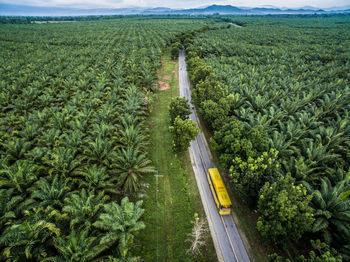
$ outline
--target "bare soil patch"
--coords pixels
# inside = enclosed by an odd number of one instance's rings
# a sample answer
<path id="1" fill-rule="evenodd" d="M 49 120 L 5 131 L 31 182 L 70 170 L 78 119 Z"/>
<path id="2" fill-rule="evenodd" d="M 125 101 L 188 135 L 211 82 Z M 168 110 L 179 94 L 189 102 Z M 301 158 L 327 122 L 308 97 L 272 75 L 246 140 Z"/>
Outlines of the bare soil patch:
<path id="1" fill-rule="evenodd" d="M 158 81 L 159 89 L 159 91 L 163 91 L 171 89 L 170 88 L 170 84 L 167 82 L 162 81 Z"/>
<path id="2" fill-rule="evenodd" d="M 178 63 L 175 61 L 169 61 L 169 63 L 174 64 Z"/>
<path id="3" fill-rule="evenodd" d="M 175 78 L 178 78 L 178 71 L 177 73 L 174 69 L 172 72 L 173 73 Z"/>
<path id="4" fill-rule="evenodd" d="M 241 28 L 243 26 L 233 23 L 228 23 L 234 25 L 236 27 Z"/>
<path id="5" fill-rule="evenodd" d="M 169 80 L 171 79 L 171 76 L 166 75 L 162 77 L 164 78 L 162 79 Z"/>

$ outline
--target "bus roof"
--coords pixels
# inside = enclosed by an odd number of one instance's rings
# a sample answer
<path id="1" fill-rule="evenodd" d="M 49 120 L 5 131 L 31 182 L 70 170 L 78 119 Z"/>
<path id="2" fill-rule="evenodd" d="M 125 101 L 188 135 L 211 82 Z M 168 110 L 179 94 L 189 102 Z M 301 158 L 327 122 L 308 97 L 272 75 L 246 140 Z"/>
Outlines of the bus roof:
<path id="1" fill-rule="evenodd" d="M 217 168 L 210 168 L 208 171 L 211 178 L 213 182 L 215 190 L 217 193 L 220 204 L 224 207 L 228 207 L 232 205 L 231 201 L 228 194 L 224 184 Z"/>

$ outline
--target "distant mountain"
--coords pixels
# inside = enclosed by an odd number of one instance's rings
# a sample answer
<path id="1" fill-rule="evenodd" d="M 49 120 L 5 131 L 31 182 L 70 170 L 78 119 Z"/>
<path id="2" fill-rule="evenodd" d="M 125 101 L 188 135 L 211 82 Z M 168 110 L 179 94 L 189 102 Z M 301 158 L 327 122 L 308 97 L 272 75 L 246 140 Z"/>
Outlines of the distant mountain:
<path id="1" fill-rule="evenodd" d="M 327 10 L 327 11 L 308 6 L 300 9 L 283 9 L 272 6 L 256 7 L 252 8 L 244 7 L 237 7 L 229 5 L 212 5 L 200 8 L 184 9 L 172 9 L 164 7 L 146 8 L 137 7 L 112 9 L 105 8 L 97 9 L 60 8 L 58 7 L 42 7 L 18 5 L 6 4 L 0 4 L 0 15 L 5 16 L 75 16 L 98 15 L 126 15 L 139 14 L 148 15 L 152 14 L 159 15 L 183 14 L 192 15 L 197 15 L 202 14 L 206 15 L 219 13 L 220 14 L 233 14 L 237 15 L 246 14 L 256 15 L 275 14 L 304 14 L 323 13 L 346 12 L 350 12 L 345 8 L 339 11 L 333 10 Z"/>
<path id="2" fill-rule="evenodd" d="M 170 13 L 174 10 L 169 8 L 163 7 L 157 7 L 155 8 L 150 8 L 142 10 L 142 12 L 141 13 L 146 15 L 149 14 L 159 14 Z"/>
<path id="3" fill-rule="evenodd" d="M 257 14 L 255 15 L 264 14 L 302 14 L 319 12 L 321 13 L 325 11 L 320 10 L 314 11 L 316 10 L 300 9 L 285 9 L 285 10 L 278 8 L 274 7 L 270 8 L 263 7 L 247 8 L 239 8 L 234 6 L 228 5 L 212 5 L 205 8 L 199 9 L 189 9 L 175 10 L 172 12 L 179 14 L 212 14 L 216 13 L 223 14 Z"/>
<path id="4" fill-rule="evenodd" d="M 350 9 L 350 5 L 346 5 L 346 6 L 335 7 L 325 8 L 325 10 L 330 11 L 344 10 L 345 11 Z"/>
<path id="5" fill-rule="evenodd" d="M 231 13 L 239 12 L 242 10 L 239 8 L 234 6 L 228 5 L 212 5 L 202 9 L 196 9 L 202 12 L 214 12 Z"/>
<path id="6" fill-rule="evenodd" d="M 312 6 L 304 6 L 299 9 L 302 9 L 314 10 L 318 10 L 321 8 L 317 8 Z"/>

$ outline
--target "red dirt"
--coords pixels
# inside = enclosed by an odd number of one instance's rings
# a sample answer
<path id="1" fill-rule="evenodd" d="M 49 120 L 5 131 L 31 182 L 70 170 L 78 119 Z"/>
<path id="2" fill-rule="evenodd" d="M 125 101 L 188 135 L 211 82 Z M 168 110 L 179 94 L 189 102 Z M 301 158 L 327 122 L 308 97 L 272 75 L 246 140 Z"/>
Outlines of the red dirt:
<path id="1" fill-rule="evenodd" d="M 175 78 L 178 78 L 178 73 L 174 70 L 171 72 L 173 73 Z"/>
<path id="2" fill-rule="evenodd" d="M 159 89 L 161 91 L 169 90 L 170 88 L 170 84 L 168 82 L 158 81 Z"/>

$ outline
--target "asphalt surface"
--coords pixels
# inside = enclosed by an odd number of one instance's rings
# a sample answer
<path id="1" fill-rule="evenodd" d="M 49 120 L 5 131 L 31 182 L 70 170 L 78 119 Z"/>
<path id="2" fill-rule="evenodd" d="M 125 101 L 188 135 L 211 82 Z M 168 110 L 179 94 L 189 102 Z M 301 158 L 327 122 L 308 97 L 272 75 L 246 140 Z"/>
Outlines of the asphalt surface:
<path id="1" fill-rule="evenodd" d="M 214 167 L 210 159 L 205 142 L 204 136 L 201 130 L 199 134 L 194 141 L 191 142 L 190 153 L 191 159 L 195 174 L 197 183 L 209 225 L 210 230 L 219 261 L 232 262 L 246 262 L 250 261 L 246 251 L 231 215 L 221 216 L 218 212 L 207 180 L 206 173 L 208 169 Z M 179 57 L 179 78 L 180 96 L 186 97 L 191 102 L 191 96 L 190 85 L 187 73 L 184 51 L 182 50 Z M 191 110 L 190 119 L 198 123 L 198 121 L 195 109 L 190 102 Z"/>

